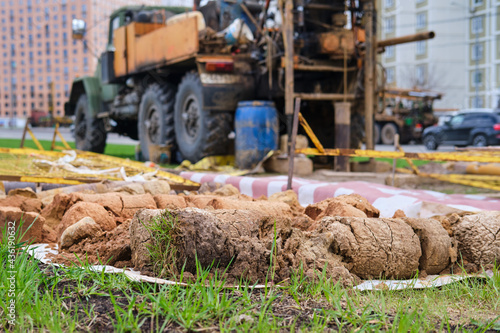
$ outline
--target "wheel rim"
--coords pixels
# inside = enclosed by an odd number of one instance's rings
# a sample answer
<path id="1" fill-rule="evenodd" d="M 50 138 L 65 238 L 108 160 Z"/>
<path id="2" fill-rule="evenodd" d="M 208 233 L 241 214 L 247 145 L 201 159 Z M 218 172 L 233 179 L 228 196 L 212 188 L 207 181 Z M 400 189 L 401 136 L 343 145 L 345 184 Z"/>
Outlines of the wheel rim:
<path id="1" fill-rule="evenodd" d="M 381 137 L 382 142 L 385 144 L 393 144 L 394 142 L 394 135 L 396 134 L 396 130 L 391 126 L 389 125 L 385 125 L 382 130 Z"/>
<path id="2" fill-rule="evenodd" d="M 486 140 L 484 136 L 477 136 L 474 141 L 474 145 L 477 146 L 482 147 L 486 146 Z"/>
<path id="3" fill-rule="evenodd" d="M 430 136 L 432 137 L 430 137 L 426 140 L 426 144 L 427 148 L 432 150 L 436 148 L 436 141 L 435 141 L 434 137 Z"/>
<path id="4" fill-rule="evenodd" d="M 182 112 L 181 116 L 184 129 L 188 140 L 192 142 L 196 139 L 198 132 L 199 128 L 200 110 L 198 101 L 196 97 L 191 93 L 186 99 L 183 105 Z"/>
<path id="5" fill-rule="evenodd" d="M 87 130 L 87 127 L 85 115 L 85 111 L 84 110 L 81 112 L 77 112 L 78 116 L 75 120 L 75 130 L 74 128 L 75 141 L 78 149 L 81 149 L 81 147 L 85 139 Z"/>
<path id="6" fill-rule="evenodd" d="M 158 110 L 157 110 L 155 105 L 151 105 L 148 109 L 148 110 L 145 122 L 146 131 L 149 141 L 153 143 L 161 143 L 159 142 L 160 130 L 160 119 Z"/>

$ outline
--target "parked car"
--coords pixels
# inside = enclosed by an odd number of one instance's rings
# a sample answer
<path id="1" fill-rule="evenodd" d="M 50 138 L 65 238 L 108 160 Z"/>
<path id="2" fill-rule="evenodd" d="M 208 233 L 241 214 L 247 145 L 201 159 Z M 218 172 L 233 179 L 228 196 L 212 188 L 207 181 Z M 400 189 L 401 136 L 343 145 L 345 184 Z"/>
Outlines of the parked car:
<path id="1" fill-rule="evenodd" d="M 423 142 L 428 150 L 436 150 L 438 146 L 443 144 L 459 146 L 466 146 L 471 145 L 481 147 L 492 145 L 500 145 L 500 111 L 497 110 L 488 112 L 484 111 L 480 112 L 462 112 L 452 117 L 451 119 L 440 126 L 434 126 L 426 128 L 423 133 Z"/>

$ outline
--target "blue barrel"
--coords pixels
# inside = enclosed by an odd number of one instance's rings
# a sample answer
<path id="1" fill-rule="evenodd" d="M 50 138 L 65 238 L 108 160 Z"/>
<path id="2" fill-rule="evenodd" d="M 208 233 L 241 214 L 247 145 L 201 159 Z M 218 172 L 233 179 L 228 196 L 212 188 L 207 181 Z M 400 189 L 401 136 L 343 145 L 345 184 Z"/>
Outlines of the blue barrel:
<path id="1" fill-rule="evenodd" d="M 277 150 L 279 132 L 277 111 L 273 102 L 267 101 L 244 101 L 238 103 L 235 119 L 235 152 L 236 166 L 241 169 L 252 169 L 272 150 Z"/>

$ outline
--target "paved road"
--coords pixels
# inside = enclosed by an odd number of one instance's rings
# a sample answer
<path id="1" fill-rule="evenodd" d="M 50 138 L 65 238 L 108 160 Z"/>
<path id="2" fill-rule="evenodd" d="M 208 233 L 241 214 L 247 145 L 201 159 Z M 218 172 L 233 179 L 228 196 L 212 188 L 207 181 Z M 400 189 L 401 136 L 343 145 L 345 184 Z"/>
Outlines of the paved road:
<path id="1" fill-rule="evenodd" d="M 138 141 L 113 133 L 109 133 L 107 143 L 130 145 L 137 145 Z M 34 127 L 33 131 L 38 140 L 52 140 L 53 132 L 53 128 L 46 128 Z M 21 138 L 23 130 L 21 129 L 10 129 L 0 128 L 0 138 Z M 405 152 L 429 152 L 422 144 L 409 144 L 401 146 Z M 61 128 L 60 130 L 64 138 L 69 142 L 75 142 L 68 128 Z M 376 150 L 383 151 L 393 151 L 394 147 L 390 145 L 376 145 Z M 440 146 L 438 150 L 442 152 L 455 150 L 453 146 Z"/>

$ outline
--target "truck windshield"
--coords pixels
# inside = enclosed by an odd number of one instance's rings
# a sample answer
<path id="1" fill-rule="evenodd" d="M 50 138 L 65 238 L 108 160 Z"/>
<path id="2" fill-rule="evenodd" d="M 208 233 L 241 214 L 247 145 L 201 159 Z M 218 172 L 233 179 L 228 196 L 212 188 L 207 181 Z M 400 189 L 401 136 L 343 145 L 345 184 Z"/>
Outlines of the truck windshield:
<path id="1" fill-rule="evenodd" d="M 109 45 L 113 45 L 114 41 L 114 32 L 118 27 L 119 29 L 120 23 L 120 16 L 116 16 L 111 22 L 111 30 L 109 36 Z"/>

